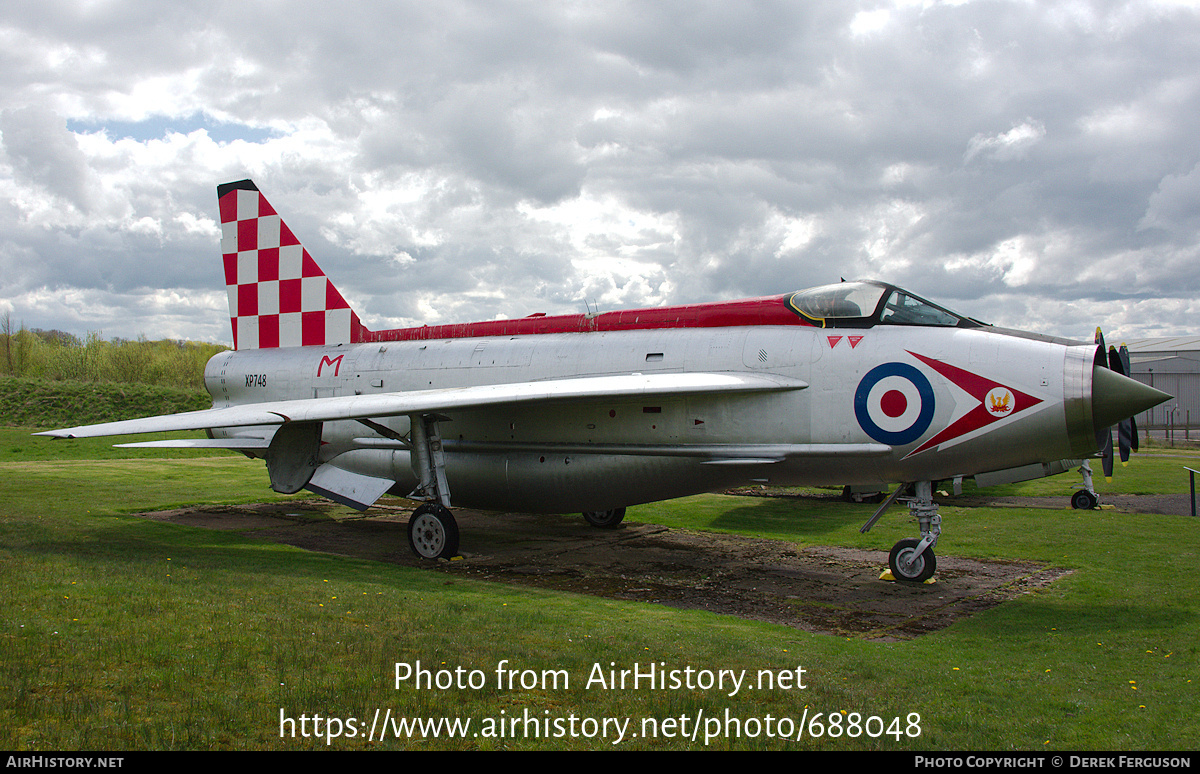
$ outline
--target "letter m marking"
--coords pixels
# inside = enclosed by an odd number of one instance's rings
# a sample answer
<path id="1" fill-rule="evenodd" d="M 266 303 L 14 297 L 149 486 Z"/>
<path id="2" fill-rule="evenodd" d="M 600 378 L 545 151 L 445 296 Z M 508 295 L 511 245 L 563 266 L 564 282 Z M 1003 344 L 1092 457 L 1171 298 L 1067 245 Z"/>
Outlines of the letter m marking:
<path id="1" fill-rule="evenodd" d="M 323 356 L 317 370 L 317 375 L 318 377 L 322 375 L 322 369 L 327 365 L 334 367 L 334 376 L 338 376 L 339 374 L 341 362 L 344 356 L 344 354 L 331 359 L 327 356 Z"/>

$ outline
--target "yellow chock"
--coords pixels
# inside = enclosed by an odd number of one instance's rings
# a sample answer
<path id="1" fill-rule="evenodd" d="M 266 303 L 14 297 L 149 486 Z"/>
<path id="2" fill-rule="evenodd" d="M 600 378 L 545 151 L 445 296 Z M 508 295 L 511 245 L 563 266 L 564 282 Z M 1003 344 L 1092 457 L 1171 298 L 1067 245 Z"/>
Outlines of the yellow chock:
<path id="1" fill-rule="evenodd" d="M 889 569 L 884 569 L 879 578 L 881 580 L 895 582 L 895 578 Z M 932 577 L 922 582 L 927 585 L 934 585 L 937 581 L 936 577 Z"/>

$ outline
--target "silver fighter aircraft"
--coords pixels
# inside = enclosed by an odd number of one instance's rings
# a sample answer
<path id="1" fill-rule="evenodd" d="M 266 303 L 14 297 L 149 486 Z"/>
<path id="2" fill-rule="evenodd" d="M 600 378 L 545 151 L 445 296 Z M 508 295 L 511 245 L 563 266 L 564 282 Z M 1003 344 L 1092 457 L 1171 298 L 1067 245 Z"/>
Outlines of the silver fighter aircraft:
<path id="1" fill-rule="evenodd" d="M 407 526 L 411 548 L 424 558 L 456 555 L 460 539 L 450 505 L 541 512 L 581 512 L 594 527 L 616 527 L 628 506 L 746 484 L 899 486 L 863 531 L 903 494 L 920 526 L 920 537 L 902 540 L 891 551 L 891 571 L 899 580 L 922 581 L 933 575 L 940 520 L 932 495 L 935 482 L 975 477 L 979 483 L 1022 480 L 1062 472 L 1097 453 L 1113 425 L 1170 397 L 1111 370 L 1103 346 L 996 328 L 948 310 L 892 285 L 874 281 L 847 282 L 771 297 L 697 305 L 373 331 L 367 328 L 253 183 L 246 180 L 218 186 L 223 255 L 235 349 L 212 357 L 204 375 L 212 409 L 45 432 L 41 435 L 68 438 L 201 429 L 208 438 L 128 445 L 225 448 L 265 460 L 272 488 L 281 493 L 309 490 L 362 510 L 388 492 L 422 501 Z"/>

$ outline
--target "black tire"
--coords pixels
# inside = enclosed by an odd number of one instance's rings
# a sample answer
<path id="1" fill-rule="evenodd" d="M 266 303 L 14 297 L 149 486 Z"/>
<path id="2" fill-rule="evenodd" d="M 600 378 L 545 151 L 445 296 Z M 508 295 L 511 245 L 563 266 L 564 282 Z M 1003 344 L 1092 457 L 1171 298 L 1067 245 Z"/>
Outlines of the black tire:
<path id="1" fill-rule="evenodd" d="M 1089 491 L 1080 489 L 1071 497 L 1071 504 L 1073 509 L 1091 510 L 1097 507 L 1098 503 L 1098 497 Z"/>
<path id="2" fill-rule="evenodd" d="M 459 546 L 459 532 L 455 519 L 449 510 L 440 504 L 426 503 L 418 507 L 410 517 L 408 525 L 408 536 L 411 550 L 419 557 L 426 559 L 450 558 L 457 555 Z"/>
<path id="3" fill-rule="evenodd" d="M 922 583 L 932 577 L 936 570 L 936 558 L 932 550 L 927 547 L 921 555 L 906 569 L 902 564 L 902 560 L 908 560 L 912 558 L 920 541 L 912 538 L 898 541 L 889 554 L 889 565 L 893 578 L 898 581 L 914 583 Z"/>
<path id="4" fill-rule="evenodd" d="M 582 514 L 586 521 L 594 527 L 605 529 L 613 529 L 619 526 L 627 512 L 625 506 L 611 510 L 586 512 Z"/>

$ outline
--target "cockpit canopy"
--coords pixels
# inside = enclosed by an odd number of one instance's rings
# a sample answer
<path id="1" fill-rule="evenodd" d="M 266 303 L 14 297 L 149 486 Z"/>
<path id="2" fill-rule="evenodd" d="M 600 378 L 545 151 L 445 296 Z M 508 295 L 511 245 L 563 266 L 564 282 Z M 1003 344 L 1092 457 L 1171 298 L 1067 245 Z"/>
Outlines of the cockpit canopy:
<path id="1" fill-rule="evenodd" d="M 875 281 L 855 281 L 822 286 L 794 293 L 788 300 L 789 306 L 796 312 L 820 326 L 830 328 L 865 328 L 880 324 L 946 327 L 978 327 L 984 324 L 975 320 L 956 314 L 895 286 Z"/>

